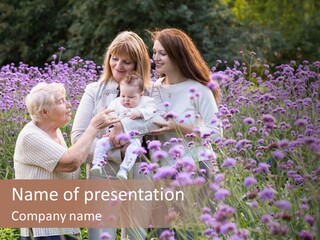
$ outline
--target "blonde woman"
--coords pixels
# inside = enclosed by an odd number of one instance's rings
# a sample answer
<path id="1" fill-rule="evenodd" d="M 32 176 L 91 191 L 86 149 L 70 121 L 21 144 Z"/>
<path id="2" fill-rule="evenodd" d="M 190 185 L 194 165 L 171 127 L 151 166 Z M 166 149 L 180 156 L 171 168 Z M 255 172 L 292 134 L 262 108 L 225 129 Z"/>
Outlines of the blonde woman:
<path id="1" fill-rule="evenodd" d="M 150 60 L 146 46 L 142 39 L 135 33 L 130 31 L 125 31 L 118 34 L 108 47 L 105 56 L 103 66 L 104 71 L 97 82 L 91 83 L 86 87 L 85 92 L 81 100 L 78 108 L 76 114 L 72 130 L 72 143 L 77 142 L 87 127 L 92 117 L 96 115 L 99 111 L 108 107 L 112 101 L 116 99 L 119 93 L 119 85 L 128 73 L 135 71 L 141 76 L 144 82 L 144 86 L 148 87 L 150 80 Z M 107 153 L 108 159 L 103 172 L 107 174 L 101 177 L 115 177 L 118 171 L 124 157 L 127 143 L 116 138 L 117 135 L 122 132 L 129 133 L 130 131 L 140 129 L 137 125 L 138 121 L 132 120 L 129 118 L 122 118 L 119 123 L 115 124 L 108 136 L 114 148 Z M 107 232 L 112 236 L 111 240 L 116 238 L 116 229 L 89 229 L 89 239 L 99 239 L 102 232 Z M 146 229 L 135 229 L 126 233 L 122 233 L 123 236 L 128 236 L 132 239 L 145 239 L 146 234 Z M 105 130 L 99 132 L 97 137 L 91 146 L 91 153 L 87 160 L 89 166 L 92 165 L 92 156 L 98 140 L 107 133 Z M 145 177 L 138 173 L 139 167 L 138 160 L 134 165 L 131 172 L 131 178 L 137 179 Z M 150 121 L 143 121 L 144 128 L 148 128 L 153 126 L 151 118 Z M 89 170 L 88 172 L 88 178 L 90 178 Z"/>

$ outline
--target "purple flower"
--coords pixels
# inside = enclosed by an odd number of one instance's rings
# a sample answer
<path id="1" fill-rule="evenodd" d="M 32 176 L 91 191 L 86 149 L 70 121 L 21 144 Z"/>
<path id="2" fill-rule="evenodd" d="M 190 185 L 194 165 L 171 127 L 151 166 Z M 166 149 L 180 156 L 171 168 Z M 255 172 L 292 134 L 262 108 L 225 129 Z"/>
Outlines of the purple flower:
<path id="1" fill-rule="evenodd" d="M 210 183 L 209 187 L 214 191 L 217 192 L 215 191 L 219 191 L 218 190 L 220 187 L 221 186 L 217 183 Z"/>
<path id="2" fill-rule="evenodd" d="M 107 160 L 107 155 L 104 155 L 104 159 L 100 160 L 99 164 L 97 165 L 100 166 L 101 166 L 101 167 L 106 165 L 108 161 Z"/>
<path id="3" fill-rule="evenodd" d="M 202 160 L 212 160 L 212 161 L 217 159 L 217 158 L 214 152 L 209 152 L 203 151 L 200 153 L 201 159 Z"/>
<path id="4" fill-rule="evenodd" d="M 252 201 L 247 204 L 250 206 L 250 207 L 255 209 L 259 207 L 257 206 L 259 206 L 257 201 L 255 200 Z"/>
<path id="5" fill-rule="evenodd" d="M 274 157 L 280 160 L 284 159 L 285 155 L 285 153 L 281 150 L 278 149 L 274 151 L 273 154 Z"/>
<path id="6" fill-rule="evenodd" d="M 181 157 L 184 153 L 184 149 L 183 145 L 177 145 L 173 147 L 169 150 L 168 154 L 169 153 L 174 159 Z"/>
<path id="7" fill-rule="evenodd" d="M 175 239 L 173 238 L 174 236 L 174 232 L 170 230 L 163 230 L 165 231 L 161 232 L 160 237 L 160 239 L 168 240 Z"/>
<path id="8" fill-rule="evenodd" d="M 214 195 L 216 201 L 220 201 L 224 199 L 226 197 L 230 195 L 230 191 L 226 190 L 228 189 L 223 189 L 221 188 L 217 190 Z"/>
<path id="9" fill-rule="evenodd" d="M 276 121 L 274 117 L 273 116 L 269 114 L 264 114 L 266 115 L 262 115 L 262 119 L 261 117 L 262 121 L 263 121 L 267 123 L 274 123 Z"/>
<path id="10" fill-rule="evenodd" d="M 194 133 L 189 133 L 184 136 L 187 138 L 195 138 L 196 136 L 196 134 Z"/>
<path id="11" fill-rule="evenodd" d="M 107 232 L 105 232 L 100 235 L 100 239 L 104 240 L 107 239 L 111 239 L 112 236 Z"/>
<path id="12" fill-rule="evenodd" d="M 172 119 L 173 119 L 177 118 L 177 114 L 176 114 L 173 112 L 169 112 L 165 114 L 164 117 L 165 120 Z"/>
<path id="13" fill-rule="evenodd" d="M 195 93 L 197 90 L 197 88 L 193 86 L 192 85 L 189 89 L 190 94 L 191 93 Z"/>
<path id="14" fill-rule="evenodd" d="M 209 236 L 215 235 L 213 234 L 216 232 L 212 229 L 210 228 L 208 228 L 204 230 L 203 234 Z"/>
<path id="15" fill-rule="evenodd" d="M 193 184 L 196 185 L 203 186 L 204 183 L 206 183 L 206 178 L 205 178 L 201 176 L 198 176 L 193 179 Z"/>
<path id="16" fill-rule="evenodd" d="M 147 152 L 144 147 L 141 147 L 137 148 L 137 149 L 133 151 L 133 153 L 139 156 L 147 153 Z"/>
<path id="17" fill-rule="evenodd" d="M 243 120 L 243 122 L 247 124 L 254 124 L 254 122 L 255 122 L 253 118 L 248 117 Z"/>
<path id="18" fill-rule="evenodd" d="M 236 142 L 236 140 L 232 139 L 227 139 L 226 141 L 225 139 L 224 145 L 226 146 L 230 145 L 234 145 Z"/>
<path id="19" fill-rule="evenodd" d="M 236 163 L 236 159 L 232 158 L 226 158 L 222 164 L 221 163 L 221 167 L 235 167 Z"/>
<path id="20" fill-rule="evenodd" d="M 185 172 L 181 172 L 176 174 L 176 180 L 172 182 L 172 185 L 175 186 L 186 186 L 191 185 L 193 184 L 192 175 L 194 174 Z"/>
<path id="21" fill-rule="evenodd" d="M 158 168 L 157 172 L 154 174 L 153 179 L 158 180 L 160 179 L 171 178 L 175 176 L 177 172 L 176 168 L 175 168 L 172 166 L 166 166 Z"/>
<path id="22" fill-rule="evenodd" d="M 148 170 L 150 171 L 154 171 L 159 168 L 159 164 L 157 163 L 150 163 L 147 167 Z"/>
<path id="23" fill-rule="evenodd" d="M 214 217 L 216 220 L 221 222 L 233 216 L 235 212 L 235 209 L 232 207 L 228 205 L 227 205 L 224 204 L 220 206 L 218 210 L 214 213 Z"/>
<path id="24" fill-rule="evenodd" d="M 146 170 L 149 164 L 145 162 L 141 163 L 139 170 L 139 173 L 144 173 Z"/>
<path id="25" fill-rule="evenodd" d="M 158 160 L 165 159 L 168 155 L 168 153 L 164 151 L 160 150 L 156 150 L 158 151 L 154 151 L 151 156 L 151 159 L 155 161 L 160 161 Z"/>
<path id="26" fill-rule="evenodd" d="M 186 172 L 191 172 L 196 170 L 197 168 L 196 164 L 192 159 L 188 158 L 184 158 L 182 159 L 177 161 L 176 164 L 177 168 L 184 168 L 182 169 Z"/>
<path id="27" fill-rule="evenodd" d="M 274 196 L 274 195 L 276 192 L 271 186 L 267 186 L 267 187 L 263 189 L 263 190 L 258 193 L 259 196 L 262 201 L 271 200 L 273 200 Z"/>
<path id="28" fill-rule="evenodd" d="M 303 230 L 299 232 L 299 236 L 301 240 L 314 240 L 315 238 L 314 234 L 312 232 L 305 230 Z"/>
<path id="29" fill-rule="evenodd" d="M 212 80 L 228 80 L 229 78 L 228 76 L 221 72 L 215 72 L 217 73 L 212 73 L 210 77 L 211 77 Z"/>
<path id="30" fill-rule="evenodd" d="M 273 217 L 269 214 L 265 214 L 261 217 L 261 221 L 264 223 L 268 223 L 272 221 L 273 221 Z"/>
<path id="31" fill-rule="evenodd" d="M 270 172 L 269 167 L 270 169 L 270 165 L 266 163 L 262 162 L 260 162 L 259 164 L 258 162 L 258 167 L 253 170 L 255 172 L 261 172 L 268 173 Z"/>
<path id="32" fill-rule="evenodd" d="M 239 140 L 235 146 L 237 149 L 246 148 L 246 149 L 251 148 L 252 145 L 250 140 L 244 139 L 240 139 L 242 140 Z"/>
<path id="33" fill-rule="evenodd" d="M 228 234 L 230 232 L 235 232 L 237 228 L 235 223 L 229 222 L 224 222 L 221 226 L 221 233 L 224 234 Z"/>
<path id="34" fill-rule="evenodd" d="M 158 140 L 155 140 L 147 142 L 148 146 L 146 147 L 151 150 L 159 150 L 161 146 L 161 142 Z"/>
<path id="35" fill-rule="evenodd" d="M 209 122 L 212 124 L 216 124 L 218 120 L 214 118 L 215 119 L 213 119 Z"/>
<path id="36" fill-rule="evenodd" d="M 135 136 L 140 134 L 140 132 L 136 130 L 131 130 L 129 133 L 129 135 L 130 137 Z"/>
<path id="37" fill-rule="evenodd" d="M 182 139 L 180 138 L 176 138 L 174 137 L 170 139 L 170 143 L 182 142 Z"/>
<path id="38" fill-rule="evenodd" d="M 248 133 L 250 135 L 257 132 L 258 131 L 256 127 L 254 126 L 253 126 L 249 128 Z"/>
<path id="39" fill-rule="evenodd" d="M 171 104 L 168 102 L 164 102 L 163 105 L 165 107 L 169 107 Z"/>
<path id="40" fill-rule="evenodd" d="M 277 142 L 277 146 L 280 148 L 284 148 L 288 147 L 289 143 L 289 140 L 287 139 L 283 139 Z"/>
<path id="41" fill-rule="evenodd" d="M 219 183 L 223 181 L 225 177 L 224 178 L 224 174 L 220 173 L 216 175 L 214 179 L 214 182 Z"/>
<path id="42" fill-rule="evenodd" d="M 186 113 L 185 116 L 185 118 L 190 118 L 192 115 L 190 113 Z"/>
<path id="43" fill-rule="evenodd" d="M 306 119 L 300 118 L 301 119 L 297 119 L 294 124 L 295 126 L 299 127 L 303 127 L 307 126 L 308 122 Z"/>
<path id="44" fill-rule="evenodd" d="M 312 227 L 313 226 L 315 222 L 315 218 L 310 215 L 306 215 L 304 218 L 305 221 Z"/>
<path id="45" fill-rule="evenodd" d="M 289 201 L 285 200 L 279 200 L 275 202 L 274 205 L 281 209 L 286 210 L 290 210 L 291 208 L 291 203 Z"/>
<path id="46" fill-rule="evenodd" d="M 190 141 L 189 143 L 188 141 L 188 146 L 189 148 L 195 145 L 195 142 L 194 141 Z"/>
<path id="47" fill-rule="evenodd" d="M 130 136 L 124 133 L 121 133 L 116 136 L 116 140 L 121 141 L 128 141 L 132 138 Z"/>
<path id="48" fill-rule="evenodd" d="M 212 218 L 211 214 L 207 213 L 205 213 L 200 216 L 200 220 L 203 222 L 209 222 Z"/>
<path id="49" fill-rule="evenodd" d="M 238 137 L 242 137 L 244 135 L 240 132 L 237 132 L 236 135 Z"/>
<path id="50" fill-rule="evenodd" d="M 215 81 L 217 80 L 212 80 L 208 82 L 207 85 L 211 90 L 219 89 L 219 84 Z"/>
<path id="51" fill-rule="evenodd" d="M 212 213 L 212 212 L 211 208 L 207 207 L 203 207 L 202 210 L 203 213 Z"/>
<path id="52" fill-rule="evenodd" d="M 256 179 L 253 177 L 251 176 L 249 176 L 245 178 L 243 182 L 243 184 L 247 187 L 249 187 L 257 183 Z"/>

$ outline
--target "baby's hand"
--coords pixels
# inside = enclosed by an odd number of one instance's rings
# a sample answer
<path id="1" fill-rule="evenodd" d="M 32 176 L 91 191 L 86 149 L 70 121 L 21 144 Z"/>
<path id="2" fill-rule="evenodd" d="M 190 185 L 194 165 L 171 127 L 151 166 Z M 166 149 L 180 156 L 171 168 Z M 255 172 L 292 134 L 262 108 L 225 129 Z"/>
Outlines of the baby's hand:
<path id="1" fill-rule="evenodd" d="M 143 117 L 142 113 L 138 110 L 134 110 L 136 111 L 132 111 L 130 115 L 130 119 L 134 119 L 141 118 Z"/>

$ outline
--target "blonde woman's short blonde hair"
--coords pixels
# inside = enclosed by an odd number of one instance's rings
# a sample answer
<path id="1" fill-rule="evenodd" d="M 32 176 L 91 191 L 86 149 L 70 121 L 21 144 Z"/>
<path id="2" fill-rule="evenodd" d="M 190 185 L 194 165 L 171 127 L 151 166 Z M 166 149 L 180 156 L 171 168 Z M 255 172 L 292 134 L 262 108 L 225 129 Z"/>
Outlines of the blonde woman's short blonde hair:
<path id="1" fill-rule="evenodd" d="M 26 96 L 25 101 L 26 106 L 30 115 L 32 119 L 41 119 L 41 112 L 44 110 L 50 110 L 54 104 L 55 102 L 61 94 L 65 95 L 66 91 L 64 87 L 61 83 L 48 83 L 42 82 L 33 87 L 28 95 Z"/>

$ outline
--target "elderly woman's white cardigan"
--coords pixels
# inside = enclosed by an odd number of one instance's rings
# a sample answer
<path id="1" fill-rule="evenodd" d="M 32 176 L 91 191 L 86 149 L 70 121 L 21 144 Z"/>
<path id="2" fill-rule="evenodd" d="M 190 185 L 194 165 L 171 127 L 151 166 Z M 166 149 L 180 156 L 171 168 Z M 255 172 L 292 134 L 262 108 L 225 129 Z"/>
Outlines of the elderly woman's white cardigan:
<path id="1" fill-rule="evenodd" d="M 22 130 L 19 135 L 16 144 L 14 155 L 14 160 L 15 178 L 18 179 L 79 179 L 79 170 L 72 173 L 60 172 L 54 172 L 54 170 L 59 161 L 62 156 L 68 149 L 62 134 L 59 129 L 59 137 L 61 144 L 56 142 L 46 133 L 30 121 Z M 72 234 L 80 233 L 78 228 L 33 228 L 33 237 Z M 29 236 L 29 228 L 21 228 L 21 236 Z"/>

